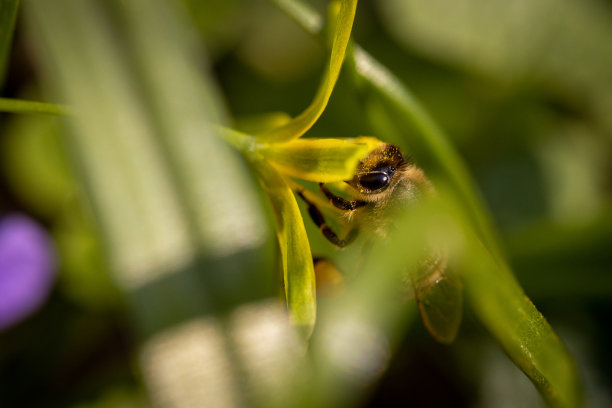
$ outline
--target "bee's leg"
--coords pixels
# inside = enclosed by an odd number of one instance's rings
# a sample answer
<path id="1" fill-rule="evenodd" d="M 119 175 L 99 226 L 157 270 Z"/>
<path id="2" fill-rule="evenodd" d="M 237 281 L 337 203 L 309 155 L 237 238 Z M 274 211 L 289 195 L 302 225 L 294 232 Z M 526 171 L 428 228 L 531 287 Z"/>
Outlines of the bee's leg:
<path id="1" fill-rule="evenodd" d="M 347 200 L 341 197 L 336 195 L 330 191 L 327 187 L 325 187 L 323 183 L 318 183 L 321 190 L 334 206 L 342 210 L 351 211 L 364 206 L 367 204 L 365 201 L 355 200 Z"/>
<path id="2" fill-rule="evenodd" d="M 346 238 L 342 239 L 328 226 L 323 215 L 316 205 L 306 198 L 302 191 L 296 191 L 298 195 L 308 206 L 308 212 L 310 217 L 320 230 L 322 233 L 330 242 L 339 247 L 344 247 L 350 244 L 355 238 L 357 234 L 357 229 L 354 228 L 350 230 Z"/>

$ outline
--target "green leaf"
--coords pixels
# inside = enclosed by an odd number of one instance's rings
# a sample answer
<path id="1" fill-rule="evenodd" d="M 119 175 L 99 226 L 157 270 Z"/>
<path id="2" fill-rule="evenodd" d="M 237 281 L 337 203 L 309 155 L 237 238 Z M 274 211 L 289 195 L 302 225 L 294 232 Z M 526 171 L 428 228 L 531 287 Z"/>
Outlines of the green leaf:
<path id="1" fill-rule="evenodd" d="M 443 185 L 438 187 L 438 198 L 431 200 L 404 214 L 397 214 L 398 231 L 394 231 L 390 241 L 399 241 L 408 247 L 422 247 L 423 243 L 414 242 L 414 236 L 427 235 L 427 241 L 435 242 L 448 249 L 450 264 L 454 266 L 466 292 L 466 296 L 475 313 L 489 331 L 519 368 L 527 374 L 549 405 L 556 407 L 582 407 L 582 391 L 575 361 L 546 320 L 525 294 L 506 264 L 497 260 L 478 238 L 472 225 L 465 221 L 461 204 L 451 191 Z M 401 246 L 396 246 L 395 251 L 400 250 Z"/>
<path id="2" fill-rule="evenodd" d="M 496 235 L 493 231 L 489 216 L 480 201 L 478 193 L 465 165 L 446 137 L 416 100 L 394 76 L 366 53 L 355 46 L 354 59 L 358 74 L 378 96 L 382 103 L 378 108 L 377 112 L 385 123 L 383 128 L 389 130 L 386 135 L 395 135 L 404 145 L 408 145 L 429 163 L 432 170 L 437 173 L 438 179 L 447 182 L 461 209 L 454 212 L 456 219 L 470 220 L 471 224 L 467 229 L 475 232 L 467 240 L 473 247 L 462 276 L 471 302 L 477 314 L 487 328 L 517 365 L 526 373 L 551 406 L 568 407 L 581 406 L 580 382 L 574 360 L 541 314 L 526 296 L 516 281 L 502 256 Z M 407 140 L 408 129 L 417 129 L 421 137 Z"/>
<path id="3" fill-rule="evenodd" d="M 470 255 L 462 276 L 472 304 L 477 314 L 487 328 L 517 365 L 526 373 L 550 405 L 562 407 L 576 407 L 581 405 L 580 382 L 573 359 L 552 329 L 526 296 L 507 267 L 499 249 L 498 240 L 491 226 L 490 218 L 480 201 L 475 185 L 459 156 L 435 123 L 398 80 L 388 71 L 364 52 L 355 48 L 356 70 L 380 98 L 381 105 L 377 107 L 377 112 L 385 123 L 386 135 L 393 135 L 402 141 L 401 145 L 408 145 L 429 163 L 438 180 L 445 180 L 461 208 L 454 213 L 456 218 L 470 221 L 473 234 L 468 240 L 475 250 Z M 421 137 L 405 140 L 410 129 L 417 129 Z"/>
<path id="4" fill-rule="evenodd" d="M 466 262 L 463 278 L 467 294 L 476 314 L 512 359 L 529 377 L 549 404 L 555 407 L 582 407 L 582 392 L 576 364 L 574 360 L 549 324 L 525 294 L 507 266 L 499 263 L 495 259 L 480 243 L 473 235 L 468 238 L 472 254 Z"/>
<path id="5" fill-rule="evenodd" d="M 316 319 L 316 294 L 314 269 L 310 247 L 302 217 L 295 198 L 291 189 L 276 170 L 264 163 L 259 163 L 256 167 L 264 188 L 274 210 L 278 241 L 280 246 L 285 287 L 285 294 L 292 324 L 296 326 L 305 339 L 310 338 Z"/>
<path id="6" fill-rule="evenodd" d="M 328 102 L 338 77 L 343 63 L 349 40 L 357 4 L 357 0 L 342 0 L 333 26 L 331 54 L 327 62 L 321 83 L 312 103 L 299 115 L 286 124 L 258 134 L 258 139 L 262 142 L 274 142 L 287 141 L 293 139 L 298 138 L 308 131 L 323 112 Z M 311 17 L 307 17 L 305 21 L 309 21 Z M 310 29 L 317 25 L 309 25 Z"/>
<path id="7" fill-rule="evenodd" d="M 219 137 L 210 124 L 222 121 L 224 116 L 214 88 L 202 68 L 202 52 L 189 35 L 189 27 L 174 4 L 162 1 L 102 2 L 87 0 L 60 0 L 52 2 L 34 0 L 26 3 L 26 18 L 46 76 L 46 85 L 58 99 L 69 103 L 75 114 L 65 117 L 71 131 L 66 140 L 76 161 L 102 233 L 115 280 L 127 294 L 142 335 L 147 337 L 182 321 L 232 307 L 239 302 L 270 295 L 258 268 L 267 232 L 253 184 L 239 155 Z"/>
<path id="8" fill-rule="evenodd" d="M 0 31 L 0 86 L 2 86 L 4 82 L 9 57 L 16 18 L 19 5 L 19 0 L 2 0 L 0 3 L 0 27 L 3 27 Z"/>
<path id="9" fill-rule="evenodd" d="M 381 142 L 375 138 L 365 137 L 351 139 L 300 139 L 289 142 L 264 145 L 257 150 L 264 158 L 285 174 L 306 180 L 327 183 L 352 179 L 357 163 Z"/>
<path id="10" fill-rule="evenodd" d="M 424 228 L 430 239 L 449 249 L 451 264 L 454 265 L 466 291 L 466 297 L 477 316 L 518 367 L 526 373 L 549 405 L 557 407 L 582 407 L 581 386 L 575 361 L 546 320 L 525 294 L 505 262 L 496 258 L 482 242 L 464 214 L 464 209 L 453 190 L 442 184 L 438 186 L 437 199 L 417 216 L 418 222 L 406 217 L 399 218 L 398 223 L 404 231 L 419 234 L 419 228 Z"/>
<path id="11" fill-rule="evenodd" d="M 431 176 L 438 176 L 448 183 L 464 206 L 466 214 L 473 223 L 480 237 L 496 254 L 500 254 L 497 237 L 493 230 L 489 214 L 484 208 L 480 200 L 480 196 L 463 160 L 433 119 L 420 103 L 405 86 L 394 75 L 362 49 L 355 44 L 352 60 L 357 73 L 367 88 L 373 90 L 370 94 L 370 110 L 375 110 L 376 120 L 374 124 L 380 131 L 380 136 L 385 135 L 395 142 L 415 153 Z M 412 136 L 412 130 L 417 130 L 419 137 Z"/>

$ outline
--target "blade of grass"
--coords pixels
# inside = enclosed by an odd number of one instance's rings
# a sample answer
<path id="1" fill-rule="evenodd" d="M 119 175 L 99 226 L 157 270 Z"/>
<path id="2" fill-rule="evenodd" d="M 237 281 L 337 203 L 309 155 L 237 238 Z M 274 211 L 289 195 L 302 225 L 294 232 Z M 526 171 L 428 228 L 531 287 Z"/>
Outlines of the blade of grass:
<path id="1" fill-rule="evenodd" d="M 519 368 L 530 378 L 549 406 L 569 408 L 582 406 L 582 391 L 576 363 L 550 325 L 525 294 L 518 282 L 506 265 L 497 260 L 478 238 L 472 226 L 463 215 L 463 208 L 453 191 L 442 186 L 438 189 L 439 197 L 430 202 L 425 202 L 415 210 L 404 215 L 398 214 L 397 223 L 400 227 L 392 236 L 391 241 L 398 241 L 412 248 L 420 243 L 408 240 L 408 235 L 426 236 L 449 250 L 449 258 L 458 268 L 468 300 L 473 307 L 474 312 Z M 420 248 L 427 241 L 422 239 Z M 401 251 L 399 244 L 394 251 Z"/>
<path id="2" fill-rule="evenodd" d="M 194 247 L 190 244 L 185 220 L 180 216 L 181 210 L 167 174 L 167 170 L 158 148 L 150 141 L 155 132 L 151 125 L 137 95 L 129 84 L 130 80 L 120 52 L 112 42 L 110 22 L 97 16 L 104 15 L 104 11 L 95 6 L 93 2 L 57 1 L 52 7 L 44 1 L 27 3 L 26 11 L 47 71 L 47 84 L 54 87 L 53 91 L 79 110 L 70 120 L 73 136 L 68 140 L 84 171 L 85 182 L 106 238 L 113 265 L 119 276 L 119 281 L 129 287 L 134 277 L 126 279 L 136 269 L 150 277 L 157 266 L 172 258 L 165 248 L 177 248 L 188 258 L 193 257 Z M 160 199 L 150 202 L 147 197 L 156 192 Z M 169 235 L 160 235 L 161 230 L 174 231 Z M 160 219 L 157 215 L 163 212 L 168 215 Z"/>
<path id="3" fill-rule="evenodd" d="M 46 103 L 42 102 L 30 101 L 16 99 L 0 98 L 0 111 L 11 113 L 39 113 L 57 115 L 65 115 L 69 114 L 69 110 L 67 107 L 56 104 Z"/>
<path id="4" fill-rule="evenodd" d="M 499 248 L 498 239 L 491 226 L 490 219 L 476 191 L 475 186 L 462 161 L 435 123 L 397 79 L 364 52 L 356 47 L 354 56 L 358 74 L 368 81 L 368 85 L 382 101 L 379 112 L 386 128 L 392 127 L 389 134 L 401 139 L 429 163 L 434 175 L 448 184 L 450 192 L 446 200 L 456 200 L 459 206 L 454 212 L 455 219 L 470 220 L 470 226 L 465 229 L 475 232 L 466 238 L 473 251 L 467 255 L 470 260 L 467 264 L 462 275 L 471 303 L 484 324 L 512 359 L 530 378 L 548 404 L 560 407 L 581 407 L 580 382 L 574 361 L 545 319 L 525 295 L 507 266 Z M 408 131 L 416 128 L 422 137 L 407 140 Z"/>
<path id="5" fill-rule="evenodd" d="M 246 175 L 244 163 L 216 134 L 210 123 L 223 119 L 222 106 L 200 68 L 200 61 L 194 55 L 198 48 L 175 27 L 190 30 L 174 7 L 177 3 L 160 1 L 102 2 L 90 0 L 31 0 L 26 7 L 26 17 L 43 69 L 45 84 L 59 100 L 67 102 L 75 113 L 65 118 L 70 130 L 67 140 L 76 161 L 105 242 L 115 279 L 126 295 L 131 314 L 143 344 L 141 356 L 143 376 L 151 387 L 152 397 L 158 405 L 198 405 L 203 396 L 219 394 L 219 380 L 228 398 L 242 402 L 243 394 L 233 384 L 241 384 L 235 365 L 224 346 L 229 340 L 220 313 L 242 301 L 271 295 L 269 285 L 262 282 L 261 248 L 268 234 L 253 189 Z M 208 366 L 197 362 L 197 356 L 206 357 L 207 352 L 219 363 Z M 185 359 L 177 361 L 174 351 L 184 351 Z M 171 339 L 176 348 L 169 351 L 164 339 Z M 218 378 L 211 387 L 204 378 Z M 168 377 L 166 367 L 172 367 L 172 376 Z M 185 382 L 199 387 L 184 387 Z"/>
<path id="6" fill-rule="evenodd" d="M 191 223 L 195 227 L 194 234 L 203 246 L 218 255 L 232 253 L 261 244 L 266 227 L 259 216 L 261 209 L 254 197 L 254 189 L 246 174 L 238 153 L 220 139 L 211 123 L 222 124 L 226 119 L 217 89 L 210 81 L 204 81 L 208 74 L 192 32 L 177 22 L 187 20 L 186 16 L 181 15 L 182 9 L 170 7 L 165 1 L 155 1 L 155 7 L 145 6 L 139 2 L 112 1 L 111 4 L 125 29 L 125 37 L 132 61 L 142 74 L 139 78 L 158 131 L 160 145 L 164 150 L 179 193 Z M 174 20 L 167 19 L 168 13 L 177 14 L 182 18 Z M 166 30 L 157 29 L 163 24 Z M 178 41 L 183 47 L 175 46 Z"/>
<path id="7" fill-rule="evenodd" d="M 453 189 L 463 204 L 466 213 L 472 221 L 480 237 L 492 250 L 496 256 L 501 256 L 498 238 L 494 232 L 489 214 L 485 209 L 479 194 L 463 160 L 449 142 L 448 138 L 436 124 L 429 114 L 406 87 L 389 71 L 356 44 L 352 56 L 352 62 L 355 66 L 357 74 L 367 87 L 374 91 L 373 95 L 382 100 L 383 105 L 379 112 L 383 120 L 396 131 L 385 132 L 395 138 L 400 145 L 410 148 L 422 160 L 430 175 L 442 177 Z M 410 137 L 408 130 L 416 129 L 420 137 Z"/>
<path id="8" fill-rule="evenodd" d="M 413 148 L 418 148 L 419 157 L 423 157 L 447 184 L 450 191 L 446 201 L 456 200 L 455 219 L 471 221 L 465 230 L 475 232 L 467 237 L 469 259 L 463 273 L 464 283 L 474 309 L 487 328 L 514 361 L 530 378 L 549 405 L 561 407 L 578 407 L 582 405 L 581 385 L 574 360 L 545 319 L 526 296 L 511 272 L 499 249 L 499 242 L 490 222 L 490 217 L 484 207 L 465 165 L 431 117 L 408 91 L 390 72 L 357 46 L 353 54 L 357 73 L 383 102 L 381 112 L 385 122 L 394 126 L 397 135 Z M 417 129 L 422 138 L 407 139 L 408 129 Z"/>
<path id="9" fill-rule="evenodd" d="M 476 313 L 487 328 L 497 340 L 515 363 L 532 381 L 549 405 L 555 407 L 581 407 L 583 403 L 582 391 L 576 363 L 550 325 L 525 294 L 508 268 L 496 262 L 495 258 L 481 245 L 475 237 L 468 237 L 471 252 L 466 263 L 463 276 L 465 288 Z"/>
<path id="10" fill-rule="evenodd" d="M 0 80 L 0 87 L 4 84 L 8 62 L 17 14 L 19 7 L 19 0 L 2 0 L 0 3 Z"/>
<path id="11" fill-rule="evenodd" d="M 242 162 L 214 133 L 207 121 L 218 119 L 216 98 L 198 71 L 199 62 L 189 57 L 194 48 L 186 49 L 182 37 L 171 29 L 176 14 L 155 2 L 139 3 L 129 10 L 118 8 L 116 14 L 125 19 L 147 19 L 147 23 L 128 25 L 142 38 L 148 38 L 158 47 L 157 52 L 144 55 L 140 65 L 130 65 L 130 38 L 115 30 L 126 22 L 114 20 L 108 5 L 89 1 L 61 0 L 52 4 L 35 0 L 28 4 L 27 13 L 45 69 L 47 85 L 73 108 L 74 112 L 68 119 L 72 133 L 68 140 L 80 168 L 103 233 L 117 281 L 131 295 L 142 332 L 145 336 L 177 321 L 234 304 L 239 299 L 261 296 L 261 282 L 251 265 L 258 265 L 258 249 L 264 242 L 266 231 L 252 187 L 246 179 Z M 154 76 L 143 67 L 161 65 Z M 166 84 L 152 83 L 158 79 Z"/>

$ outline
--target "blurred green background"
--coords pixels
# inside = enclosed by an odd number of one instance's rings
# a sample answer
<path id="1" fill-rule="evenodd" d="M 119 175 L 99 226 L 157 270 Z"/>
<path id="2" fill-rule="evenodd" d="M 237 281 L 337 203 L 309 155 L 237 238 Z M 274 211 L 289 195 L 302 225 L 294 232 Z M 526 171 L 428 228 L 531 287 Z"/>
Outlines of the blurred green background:
<path id="1" fill-rule="evenodd" d="M 503 249 L 526 293 L 553 326 L 578 361 L 590 407 L 612 406 L 612 214 L 612 2 L 603 0 L 541 1 L 365 0 L 359 3 L 352 38 L 397 75 L 421 100 L 463 156 L 488 205 L 503 242 Z M 27 320 L 0 335 L 0 406 L 67 406 L 90 407 L 139 406 L 148 404 L 135 354 L 136 344 L 125 300 L 110 279 L 103 245 L 90 207 L 78 182 L 80 176 L 68 159 L 70 146 L 62 142 L 63 126 L 53 115 L 0 115 L 0 210 L 25 212 L 44 224 L 53 238 L 61 261 L 57 283 L 46 305 Z M 273 4 L 262 0 L 183 0 L 195 34 L 202 42 L 231 121 L 272 110 L 296 115 L 308 105 L 319 81 L 325 50 Z M 390 362 L 389 368 L 361 399 L 361 406 L 498 407 L 533 407 L 544 406 L 532 385 L 495 345 L 468 309 L 457 340 L 451 346 L 436 345 L 419 323 L 414 324 Z M 30 28 L 19 14 L 2 97 L 49 100 L 41 84 L 40 61 Z M 342 74 L 324 114 L 308 135 L 319 137 L 351 137 L 371 133 L 346 72 Z M 260 275 L 268 279 L 259 292 L 269 295 L 279 291 L 273 271 L 274 246 L 267 242 Z M 308 220 L 305 222 L 314 255 L 333 255 L 335 251 Z M 310 3 L 324 15 L 326 2 L 318 0 Z"/>

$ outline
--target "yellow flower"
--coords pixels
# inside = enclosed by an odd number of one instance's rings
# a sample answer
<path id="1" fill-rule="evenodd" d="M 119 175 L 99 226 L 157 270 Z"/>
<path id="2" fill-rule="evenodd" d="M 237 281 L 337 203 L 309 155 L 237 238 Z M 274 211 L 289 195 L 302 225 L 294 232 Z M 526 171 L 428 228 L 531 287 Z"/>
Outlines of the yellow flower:
<path id="1" fill-rule="evenodd" d="M 275 216 L 277 235 L 281 252 L 286 299 L 291 321 L 307 339 L 312 332 L 316 318 L 315 278 L 311 252 L 302 217 L 290 185 L 289 177 L 318 182 L 335 182 L 350 179 L 359 160 L 381 142 L 371 137 L 315 139 L 311 138 L 301 139 L 317 120 L 325 109 L 341 69 L 349 41 L 357 4 L 356 0 L 333 1 L 330 8 L 330 18 L 332 31 L 330 53 L 321 83 L 312 103 L 300 114 L 294 118 L 281 114 L 271 114 L 266 118 L 264 127 L 260 124 L 249 130 L 249 134 L 227 129 L 219 129 L 220 134 L 243 153 L 251 162 L 272 205 Z"/>

